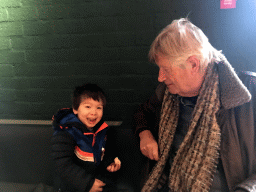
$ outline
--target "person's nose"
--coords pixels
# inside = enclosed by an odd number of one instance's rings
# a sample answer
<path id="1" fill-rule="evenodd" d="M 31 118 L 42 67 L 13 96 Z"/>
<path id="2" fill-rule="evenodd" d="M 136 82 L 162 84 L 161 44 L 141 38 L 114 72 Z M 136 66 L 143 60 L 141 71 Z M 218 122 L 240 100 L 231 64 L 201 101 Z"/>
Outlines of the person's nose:
<path id="1" fill-rule="evenodd" d="M 97 110 L 93 108 L 92 108 L 90 112 L 92 114 L 90 115 L 94 115 L 93 116 L 97 114 Z"/>
<path id="2" fill-rule="evenodd" d="M 166 77 L 162 69 L 161 68 L 159 69 L 158 80 L 160 82 L 164 82 L 165 79 L 166 81 Z"/>

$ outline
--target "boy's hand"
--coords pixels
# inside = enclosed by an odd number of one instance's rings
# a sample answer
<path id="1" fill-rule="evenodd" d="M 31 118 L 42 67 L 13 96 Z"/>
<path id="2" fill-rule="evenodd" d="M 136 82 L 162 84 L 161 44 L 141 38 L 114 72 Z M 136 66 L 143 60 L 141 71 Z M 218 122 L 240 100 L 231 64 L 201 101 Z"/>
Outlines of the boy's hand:
<path id="1" fill-rule="evenodd" d="M 121 167 L 121 162 L 117 157 L 113 160 L 115 161 L 112 163 L 107 167 L 107 171 L 111 172 L 115 172 L 119 170 Z"/>
<path id="2" fill-rule="evenodd" d="M 106 184 L 101 181 L 102 180 L 95 179 L 94 183 L 92 187 L 89 192 L 99 192 L 103 191 L 103 188 Z"/>

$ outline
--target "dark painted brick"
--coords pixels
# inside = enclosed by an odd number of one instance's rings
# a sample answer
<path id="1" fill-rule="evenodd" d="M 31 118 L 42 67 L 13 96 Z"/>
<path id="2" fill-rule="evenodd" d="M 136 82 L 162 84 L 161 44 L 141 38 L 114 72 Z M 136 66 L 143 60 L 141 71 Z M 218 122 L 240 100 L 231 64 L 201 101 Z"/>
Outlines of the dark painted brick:
<path id="1" fill-rule="evenodd" d="M 22 114 L 22 119 L 31 119 L 28 117 L 31 117 L 31 114 L 36 115 L 39 117 L 41 116 L 48 117 L 45 119 L 51 120 L 52 116 L 56 113 L 58 109 L 63 108 L 63 106 L 69 107 L 71 107 L 70 103 L 69 106 L 66 103 L 66 106 L 64 102 L 63 104 L 57 103 L 53 104 L 43 103 L 38 103 L 18 102 L 1 102 L 0 105 L 0 109 L 1 113 L 6 113 L 12 115 L 18 115 Z"/>
<path id="2" fill-rule="evenodd" d="M 11 89 L 15 89 L 17 88 L 16 83 L 17 81 L 15 79 L 7 77 L 0 77 L 0 90 Z"/>
<path id="3" fill-rule="evenodd" d="M 1 47 L 0 45 L 0 50 L 9 49 L 12 47 L 11 44 L 11 42 L 10 37 L 0 37 L 0 43 Z"/>
<path id="4" fill-rule="evenodd" d="M 123 75 L 123 74 L 130 75 L 128 74 L 135 75 L 145 75 L 149 74 L 150 75 L 154 75 L 158 74 L 158 68 L 157 66 L 146 61 L 145 62 L 133 61 L 128 61 L 124 62 L 120 61 L 122 62 L 116 62 L 111 64 L 111 65 L 105 66 L 106 69 L 110 66 L 113 68 L 112 72 L 116 69 L 118 73 L 116 74 Z"/>
<path id="5" fill-rule="evenodd" d="M 138 105 L 136 104 L 131 104 L 109 103 L 106 106 L 105 110 L 104 108 L 104 117 L 108 118 L 106 119 L 117 120 L 122 120 L 120 121 L 127 119 L 132 118 L 134 112 Z"/>
<path id="6" fill-rule="evenodd" d="M 0 118 L 37 119 L 45 119 L 50 120 L 53 114 L 59 109 L 65 107 L 71 107 L 71 94 L 75 86 L 90 82 L 96 83 L 105 90 L 108 97 L 107 107 L 104 111 L 104 115 L 107 119 L 116 120 L 122 120 L 130 122 L 134 109 L 138 107 L 139 103 L 144 102 L 153 92 L 157 85 L 158 67 L 148 62 L 148 56 L 149 47 L 156 35 L 155 29 L 159 28 L 167 22 L 167 18 L 173 14 L 168 13 L 170 3 L 165 0 L 161 2 L 150 0 L 132 0 L 128 1 L 112 0 L 103 1 L 83 0 L 9 0 L 5 8 L 1 3 L 0 16 L 0 21 L 20 21 L 1 23 L 0 36 L 7 36 L 0 39 L 1 46 L 0 57 L 0 91 Z"/>
<path id="7" fill-rule="evenodd" d="M 36 67 L 34 63 L 22 63 L 24 64 L 15 65 L 14 71 L 15 75 L 15 76 L 24 77 L 28 77 L 33 76 L 31 77 L 48 76 L 71 76 L 73 75 L 72 71 L 68 72 L 74 67 L 72 67 L 73 65 L 72 64 L 64 63 L 37 63 Z"/>
<path id="8" fill-rule="evenodd" d="M 34 90 L 17 90 L 16 93 L 17 97 L 17 101 L 24 102 L 29 102 L 48 103 L 60 103 L 71 102 L 71 95 L 73 90 L 50 90 L 32 89 Z"/>
<path id="9" fill-rule="evenodd" d="M 33 12 L 34 7 L 21 7 L 17 8 L 7 8 L 6 10 L 8 13 L 8 20 L 11 21 L 19 21 L 34 20 L 36 19 L 34 11 Z"/>
<path id="10" fill-rule="evenodd" d="M 40 5 L 38 6 L 43 5 L 53 4 L 57 1 L 55 0 L 48 0 L 50 1 L 46 0 L 42 1 L 43 0 L 20 0 L 22 5 L 25 6 L 36 6 Z"/>
<path id="11" fill-rule="evenodd" d="M 18 78 L 14 80 L 12 84 L 14 84 L 16 89 L 18 90 L 35 89 L 45 89 L 49 90 L 60 89 L 69 89 L 84 82 L 88 81 L 85 77 L 81 78 L 63 77 L 39 77 L 37 78 Z M 6 82 L 3 83 L 7 84 Z"/>
<path id="12" fill-rule="evenodd" d="M 72 107 L 72 106 L 71 102 L 67 103 L 51 103 L 47 102 L 49 103 L 32 103 L 28 106 L 31 107 L 28 109 L 32 112 L 29 113 L 34 113 L 38 115 L 42 115 L 47 116 L 49 120 L 51 119 L 54 114 L 58 111 L 58 109 L 64 108 L 68 108 Z"/>
<path id="13" fill-rule="evenodd" d="M 14 101 L 16 100 L 16 96 L 15 92 L 17 91 L 13 90 L 9 90 L 5 89 L 5 90 L 0 89 L 0 102 L 10 101 Z"/>
<path id="14" fill-rule="evenodd" d="M 66 48 L 73 49 L 71 48 L 90 47 L 103 47 L 101 46 L 110 47 L 118 47 L 131 46 L 135 45 L 136 38 L 136 34 L 124 33 L 112 33 L 110 34 L 80 34 L 58 35 L 51 35 L 37 36 L 15 37 L 12 38 L 12 47 L 15 49 L 43 49 L 41 48 L 47 49 Z"/>
<path id="15" fill-rule="evenodd" d="M 104 39 L 103 35 L 99 34 L 84 35 L 80 34 L 72 34 L 68 35 L 53 35 L 35 36 L 17 37 L 13 37 L 12 40 L 12 47 L 15 49 L 49 49 L 66 48 L 73 49 L 71 48 L 90 47 L 102 47 L 103 39 Z"/>
<path id="16" fill-rule="evenodd" d="M 137 17 L 133 16 L 121 16 L 123 17 L 118 17 L 117 20 L 117 30 L 120 31 L 136 31 L 137 29 Z"/>
<path id="17" fill-rule="evenodd" d="M 17 76 L 27 76 L 27 77 L 31 76 L 35 77 L 44 76 L 58 76 L 73 77 L 77 75 L 104 75 L 107 73 L 106 72 L 102 66 L 97 67 L 98 65 L 94 63 L 95 64 L 87 63 L 78 64 L 76 63 L 64 64 L 58 63 L 46 64 L 48 65 L 43 64 L 36 66 L 32 66 L 35 64 L 31 63 L 27 63 L 27 64 L 16 65 L 14 69 L 16 77 Z"/>
<path id="18" fill-rule="evenodd" d="M 12 37 L 12 47 L 15 49 L 22 49 L 20 50 L 27 49 L 37 49 L 41 46 L 47 46 L 48 42 L 46 42 L 45 43 L 44 38 L 41 38 L 37 36 L 27 36 L 23 37 Z"/>
<path id="19" fill-rule="evenodd" d="M 152 9 L 152 5 L 151 0 L 146 0 L 148 1 L 142 0 L 144 1 L 137 0 L 139 1 L 126 1 L 122 2 L 119 9 L 121 9 L 121 13 L 125 15 L 142 15 L 149 14 L 153 11 Z"/>
<path id="20" fill-rule="evenodd" d="M 125 62 L 93 63 L 86 62 L 66 63 L 37 63 L 37 65 L 30 63 L 16 64 L 14 68 L 14 72 L 15 76 L 35 77 L 44 76 L 57 76 L 74 77 L 79 75 L 82 76 L 87 76 L 98 75 L 107 76 L 105 75 L 114 76 L 127 75 L 132 74 L 143 75 L 147 74 L 158 75 L 158 68 L 156 65 L 146 62 L 141 62 L 133 61 L 131 62 Z"/>
<path id="21" fill-rule="evenodd" d="M 21 0 L 7 0 L 5 1 L 1 1 L 1 7 L 18 7 L 22 5 L 21 2 Z"/>
<path id="22" fill-rule="evenodd" d="M 73 18 L 80 18 L 93 17 L 97 17 L 101 15 L 101 11 L 102 11 L 104 7 L 102 5 L 97 2 L 89 2 L 87 3 L 74 5 L 70 5 L 69 16 Z"/>
<path id="23" fill-rule="evenodd" d="M 17 63 L 24 62 L 25 60 L 24 53 L 22 52 L 16 52 L 15 50 L 13 51 L 2 50 L 1 52 L 0 50 L 0 63 L 6 64 L 7 63 Z"/>
<path id="24" fill-rule="evenodd" d="M 91 18 L 82 19 L 70 20 L 57 20 L 53 22 L 55 26 L 54 25 L 54 29 L 55 33 L 67 34 L 71 33 L 75 34 L 80 33 L 86 34 L 87 33 L 99 33 L 103 32 L 107 33 L 108 32 L 112 32 L 116 30 L 117 26 L 117 22 L 115 17 L 95 17 Z"/>
<path id="25" fill-rule="evenodd" d="M 48 21 L 30 21 L 28 22 L 21 22 L 23 26 L 24 34 L 26 36 L 36 35 L 49 34 L 53 34 L 54 32 L 52 27 L 51 26 L 52 22 Z"/>
<path id="26" fill-rule="evenodd" d="M 35 1 L 37 0 L 18 0 L 21 2 L 22 6 L 32 6 L 36 5 Z M 48 1 L 42 1 L 42 3 L 46 2 L 45 3 Z"/>
<path id="27" fill-rule="evenodd" d="M 111 47 L 119 47 L 130 46 L 134 46 L 136 41 L 136 34 L 131 32 L 126 32 L 128 33 L 123 32 L 125 33 L 120 33 L 104 34 L 103 43 L 104 41 L 104 46 Z"/>
<path id="28" fill-rule="evenodd" d="M 120 60 L 128 61 L 132 60 L 141 61 L 147 61 L 148 59 L 148 55 L 149 47 L 125 47 L 127 48 L 123 48 L 119 50 L 120 54 Z"/>
<path id="29" fill-rule="evenodd" d="M 156 35 L 155 31 L 151 31 L 148 30 L 144 31 L 138 31 L 136 34 L 136 45 L 150 46 L 154 40 L 156 36 Z"/>
<path id="30" fill-rule="evenodd" d="M 116 76 L 125 75 L 148 75 L 146 74 L 153 75 L 157 75 L 158 73 L 158 68 L 157 66 L 146 61 L 145 62 L 133 61 L 122 61 L 118 62 L 104 63 L 102 65 L 103 70 L 106 70 L 106 75 L 110 75 L 112 74 Z"/>
<path id="31" fill-rule="evenodd" d="M 11 114 L 15 113 L 15 110 L 17 114 L 18 113 L 20 112 L 18 108 L 15 104 L 15 102 L 9 101 L 8 102 L 6 101 L 4 102 L 0 102 L 0 113 L 12 115 Z"/>
<path id="32" fill-rule="evenodd" d="M 119 61 L 121 62 L 102 63 L 100 67 L 100 65 L 94 67 L 97 67 L 94 73 L 93 72 L 91 73 L 97 75 L 97 71 L 105 71 L 105 74 L 108 75 L 120 76 L 123 75 L 145 75 L 149 74 L 150 75 L 154 75 L 158 74 L 158 68 L 157 66 L 146 61 L 147 62 L 131 61 Z"/>
<path id="33" fill-rule="evenodd" d="M 3 21 L 7 21 L 8 20 L 8 16 L 6 8 L 0 8 L 0 21 L 2 22 Z"/>
<path id="34" fill-rule="evenodd" d="M 154 75 L 158 73 L 158 68 L 154 65 L 147 62 L 131 61 L 121 61 L 119 62 L 103 63 L 102 66 L 103 70 L 104 70 L 107 72 L 104 74 L 108 75 L 112 75 L 111 74 L 116 76 L 127 75 L 144 75 L 148 74 L 150 75 Z"/>
<path id="35" fill-rule="evenodd" d="M 153 30 L 153 20 L 154 16 L 150 15 L 147 15 L 143 16 L 138 16 L 136 20 L 137 24 L 137 29 L 140 30 L 146 30 L 150 31 Z"/>
<path id="36" fill-rule="evenodd" d="M 126 16 L 118 17 L 117 20 L 117 30 L 120 31 L 137 31 L 135 32 L 142 30 L 147 30 L 152 31 L 153 29 L 153 16 L 150 16 L 139 15 L 135 16 Z"/>
<path id="37" fill-rule="evenodd" d="M 120 1 L 109 1 L 107 2 L 101 1 L 99 2 L 101 5 L 101 15 L 104 16 L 114 16 L 122 14 L 121 6 L 122 2 Z"/>
<path id="38" fill-rule="evenodd" d="M 90 1 L 94 2 L 94 0 L 43 0 L 45 1 L 39 0 L 21 0 L 21 2 L 29 4 L 31 4 L 31 2 L 36 4 L 37 3 L 41 4 L 39 5 L 49 4 L 53 5 L 68 4 L 72 3 L 73 4 L 81 4 L 87 2 L 92 2 Z"/>
<path id="39" fill-rule="evenodd" d="M 0 119 L 16 119 L 35 120 L 51 120 L 53 115 L 60 109 L 64 107 L 71 107 L 71 103 L 55 103 L 54 105 L 50 104 L 40 104 L 30 103 L 10 102 L 0 102 Z"/>
<path id="40" fill-rule="evenodd" d="M 13 75 L 13 66 L 8 64 L 0 64 L 0 76 L 3 77 L 12 77 Z"/>
<path id="41" fill-rule="evenodd" d="M 43 0 L 45 1 L 39 0 L 18 0 L 20 1 L 22 5 L 26 6 L 37 5 L 48 5 L 48 4 L 52 5 L 56 5 L 71 4 L 79 4 L 86 3 L 92 1 L 94 2 L 94 0 Z"/>
<path id="42" fill-rule="evenodd" d="M 182 6 L 183 3 L 184 4 L 187 4 L 187 2 L 177 1 L 164 0 L 158 1 L 151 0 L 151 3 L 153 11 L 158 13 L 161 12 L 171 12 L 175 9 L 174 8 L 178 6 L 179 8 L 180 6 L 184 7 L 183 8 L 182 12 L 184 10 L 185 15 L 182 17 L 186 17 L 189 12 L 188 10 L 188 12 L 185 10 L 184 9 L 186 6 Z"/>
<path id="43" fill-rule="evenodd" d="M 64 49 L 58 50 L 38 51 L 34 51 L 30 50 L 26 51 L 26 58 L 28 62 L 72 62 L 70 63 L 77 61 L 106 61 L 117 60 L 119 59 L 118 54 L 119 50 L 112 48 L 114 49 L 106 48 L 98 49 L 94 48 L 96 49 Z"/>
<path id="44" fill-rule="evenodd" d="M 97 2 L 99 1 L 83 2 L 71 3 L 67 1 L 67 3 L 56 3 L 41 4 L 36 6 L 38 18 L 43 19 L 48 19 L 69 18 L 80 18 L 106 16 L 111 16 L 118 15 L 121 13 L 120 4 L 119 2 Z"/>
<path id="45" fill-rule="evenodd" d="M 74 39 L 68 39 L 70 40 L 68 44 L 71 44 L 69 45 L 72 49 L 72 47 L 78 47 L 76 48 L 83 47 L 92 47 L 90 48 L 98 47 L 102 47 L 104 42 L 104 35 L 102 34 L 90 34 L 82 35 L 78 34 L 80 35 L 69 35 L 69 36 Z"/>
<path id="46" fill-rule="evenodd" d="M 1 113 L 0 111 L 0 119 L 15 119 L 20 120 L 18 119 L 23 120 L 51 120 L 50 116 L 49 118 L 50 114 L 45 114 L 37 115 L 30 113 L 32 114 L 28 114 L 28 112 L 25 116 L 23 113 L 17 114 L 13 114 Z M 1 102 L 0 104 L 1 106 Z"/>
<path id="47" fill-rule="evenodd" d="M 101 11 L 104 9 L 100 4 L 92 2 L 86 2 L 88 3 L 80 4 L 66 4 L 68 5 L 62 4 L 55 4 L 51 5 L 49 4 L 36 7 L 36 17 L 43 20 L 56 20 L 64 18 L 64 19 L 68 19 L 92 17 L 96 17 L 101 16 Z"/>
<path id="48" fill-rule="evenodd" d="M 157 13 L 155 19 L 155 28 L 158 34 L 164 27 L 165 27 L 170 24 L 171 24 L 171 22 L 175 19 L 177 19 L 174 12 L 167 12 L 165 13 Z"/>
<path id="49" fill-rule="evenodd" d="M 70 17 L 70 13 L 71 7 L 68 5 L 60 5 L 54 4 L 52 5 L 48 4 L 46 5 L 36 6 L 36 9 L 34 10 L 35 16 L 36 18 L 44 20 L 53 20 L 65 18 L 69 18 Z"/>
<path id="50" fill-rule="evenodd" d="M 91 76 L 77 77 L 79 76 L 73 77 L 51 77 L 17 78 L 9 84 L 3 81 L 4 85 L 8 85 L 13 86 L 17 89 L 46 89 L 50 90 L 59 89 L 69 89 L 78 85 L 91 82 L 97 84 L 101 87 L 105 89 L 137 89 L 142 91 L 145 90 L 150 90 L 158 84 L 157 79 L 157 75 L 139 76 L 135 76 L 129 75 L 131 76 L 122 76 L 118 77 L 106 76 Z M 0 83 L 2 81 L 0 78 Z"/>
<path id="51" fill-rule="evenodd" d="M 132 90 L 105 90 L 107 97 L 107 104 L 108 102 L 117 103 L 140 103 L 144 102 L 153 94 L 154 88 L 153 86 L 152 89 L 153 90 L 146 90 L 143 91 L 131 89 Z"/>
<path id="52" fill-rule="evenodd" d="M 19 22 L 11 22 L 5 23 L 6 22 L 2 23 L 1 22 L 0 32 L 0 36 L 9 36 L 7 37 L 14 35 L 22 35 L 22 24 Z"/>

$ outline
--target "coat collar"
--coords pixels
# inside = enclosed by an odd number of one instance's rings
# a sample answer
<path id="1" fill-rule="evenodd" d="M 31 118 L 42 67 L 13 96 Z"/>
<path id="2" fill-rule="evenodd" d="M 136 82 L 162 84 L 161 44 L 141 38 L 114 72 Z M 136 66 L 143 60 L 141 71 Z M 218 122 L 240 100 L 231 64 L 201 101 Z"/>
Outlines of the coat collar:
<path id="1" fill-rule="evenodd" d="M 219 76 L 219 80 L 220 98 L 221 105 L 226 109 L 230 109 L 239 106 L 248 102 L 251 100 L 251 94 L 239 78 L 233 68 L 230 64 L 226 59 L 224 59 L 220 62 L 216 63 Z"/>
<path id="2" fill-rule="evenodd" d="M 54 129 L 59 126 L 61 125 L 70 126 L 74 126 L 79 129 L 83 132 L 90 132 L 86 127 L 77 117 L 73 112 L 73 109 L 71 108 L 65 108 L 58 110 L 58 111 L 53 117 L 53 125 Z M 104 122 L 103 118 L 94 126 L 93 131 L 94 133 L 98 132 L 104 129 L 109 126 Z"/>

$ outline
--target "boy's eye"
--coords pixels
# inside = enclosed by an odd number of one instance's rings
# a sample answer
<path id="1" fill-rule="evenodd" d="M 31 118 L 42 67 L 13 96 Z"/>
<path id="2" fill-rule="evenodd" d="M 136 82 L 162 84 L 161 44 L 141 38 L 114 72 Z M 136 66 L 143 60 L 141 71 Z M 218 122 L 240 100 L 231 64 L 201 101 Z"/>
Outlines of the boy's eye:
<path id="1" fill-rule="evenodd" d="M 86 108 L 90 108 L 90 106 L 85 106 Z"/>
<path id="2" fill-rule="evenodd" d="M 98 109 L 102 109 L 102 107 L 98 107 Z"/>

